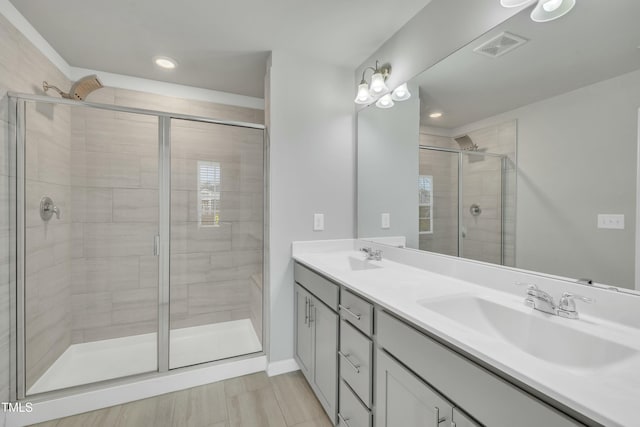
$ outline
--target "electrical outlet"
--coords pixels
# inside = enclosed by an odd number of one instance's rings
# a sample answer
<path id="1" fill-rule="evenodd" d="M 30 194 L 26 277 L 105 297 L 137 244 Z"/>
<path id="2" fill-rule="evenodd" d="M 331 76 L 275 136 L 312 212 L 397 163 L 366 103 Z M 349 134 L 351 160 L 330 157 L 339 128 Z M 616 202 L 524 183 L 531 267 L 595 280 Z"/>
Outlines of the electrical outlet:
<path id="1" fill-rule="evenodd" d="M 314 216 L 313 230 L 316 231 L 323 231 L 324 229 L 324 214 L 319 213 L 315 213 Z"/>
<path id="2" fill-rule="evenodd" d="M 390 213 L 382 213 L 381 216 L 381 228 L 384 229 L 389 229 L 390 227 Z"/>
<path id="3" fill-rule="evenodd" d="M 624 215 L 618 214 L 599 214 L 597 218 L 598 222 L 598 229 L 625 229 L 624 222 Z"/>

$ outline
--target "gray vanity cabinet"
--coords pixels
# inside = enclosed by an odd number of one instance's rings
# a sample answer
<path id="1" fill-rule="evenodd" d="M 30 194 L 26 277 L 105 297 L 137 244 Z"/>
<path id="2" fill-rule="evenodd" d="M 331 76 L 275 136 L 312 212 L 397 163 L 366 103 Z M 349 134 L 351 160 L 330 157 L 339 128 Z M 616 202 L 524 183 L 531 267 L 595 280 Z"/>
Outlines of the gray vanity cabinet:
<path id="1" fill-rule="evenodd" d="M 295 345 L 295 354 L 299 367 L 309 383 L 313 381 L 312 374 L 313 352 L 312 329 L 309 320 L 309 313 L 312 297 L 310 293 L 296 283 L 295 288 L 295 313 L 296 323 L 295 332 L 296 336 Z"/>
<path id="2" fill-rule="evenodd" d="M 441 425 L 451 425 L 453 410 L 453 406 L 420 379 L 409 371 L 379 348 L 376 354 L 376 400 L 377 404 L 375 420 L 375 427 L 437 427 Z"/>
<path id="3" fill-rule="evenodd" d="M 337 312 L 338 286 L 296 263 L 295 268 L 295 310 L 294 314 L 295 358 L 300 368 L 331 420 L 336 424 L 338 400 L 338 336 L 339 320 Z"/>
<path id="4" fill-rule="evenodd" d="M 337 389 L 338 367 L 337 359 L 338 337 L 338 315 L 322 303 L 314 299 L 312 302 L 310 323 L 312 323 L 313 337 L 314 368 L 313 371 L 313 383 L 316 387 L 321 402 L 327 411 L 331 419 L 335 420 L 337 409 Z"/>

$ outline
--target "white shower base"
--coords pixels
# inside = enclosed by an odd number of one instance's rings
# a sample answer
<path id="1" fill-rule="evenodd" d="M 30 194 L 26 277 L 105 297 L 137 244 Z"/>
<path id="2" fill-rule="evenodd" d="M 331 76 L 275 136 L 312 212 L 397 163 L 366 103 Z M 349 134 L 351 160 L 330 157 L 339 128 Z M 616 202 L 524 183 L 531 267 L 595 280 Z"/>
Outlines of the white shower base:
<path id="1" fill-rule="evenodd" d="M 156 333 L 145 334 L 71 345 L 36 382 L 27 392 L 28 395 L 137 374 L 157 371 L 157 337 Z M 262 346 L 250 320 L 239 320 L 179 329 L 171 329 L 170 334 L 170 369 L 182 367 L 262 351 Z"/>

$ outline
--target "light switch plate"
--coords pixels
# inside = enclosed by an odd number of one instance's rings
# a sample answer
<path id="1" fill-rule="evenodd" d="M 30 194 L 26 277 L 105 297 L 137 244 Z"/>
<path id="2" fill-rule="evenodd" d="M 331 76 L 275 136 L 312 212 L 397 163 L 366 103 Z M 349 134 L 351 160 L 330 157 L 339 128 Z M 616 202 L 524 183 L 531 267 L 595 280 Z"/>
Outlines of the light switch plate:
<path id="1" fill-rule="evenodd" d="M 599 214 L 597 218 L 598 220 L 598 229 L 625 229 L 624 222 L 624 215 L 620 214 Z"/>
<path id="2" fill-rule="evenodd" d="M 315 213 L 314 216 L 313 230 L 316 231 L 323 231 L 324 229 L 324 214 L 319 213 Z"/>
<path id="3" fill-rule="evenodd" d="M 390 227 L 390 214 L 388 213 L 382 213 L 381 216 L 381 228 L 384 229 L 389 229 Z"/>

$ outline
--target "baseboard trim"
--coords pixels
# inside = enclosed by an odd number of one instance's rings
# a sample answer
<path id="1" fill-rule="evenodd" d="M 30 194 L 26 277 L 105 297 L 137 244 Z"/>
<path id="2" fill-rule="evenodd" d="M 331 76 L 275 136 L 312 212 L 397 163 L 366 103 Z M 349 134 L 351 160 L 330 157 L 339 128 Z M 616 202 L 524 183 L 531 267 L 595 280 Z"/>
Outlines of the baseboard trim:
<path id="1" fill-rule="evenodd" d="M 267 375 L 270 377 L 286 373 L 295 371 L 300 369 L 297 363 L 294 359 L 285 359 L 287 360 L 278 361 L 269 363 L 267 367 Z"/>
<path id="2" fill-rule="evenodd" d="M 267 366 L 266 356 L 261 356 L 172 373 L 131 383 L 119 385 L 91 391 L 33 403 L 33 410 L 29 413 L 4 413 L 6 427 L 20 427 L 95 410 L 185 389 L 266 370 Z"/>

